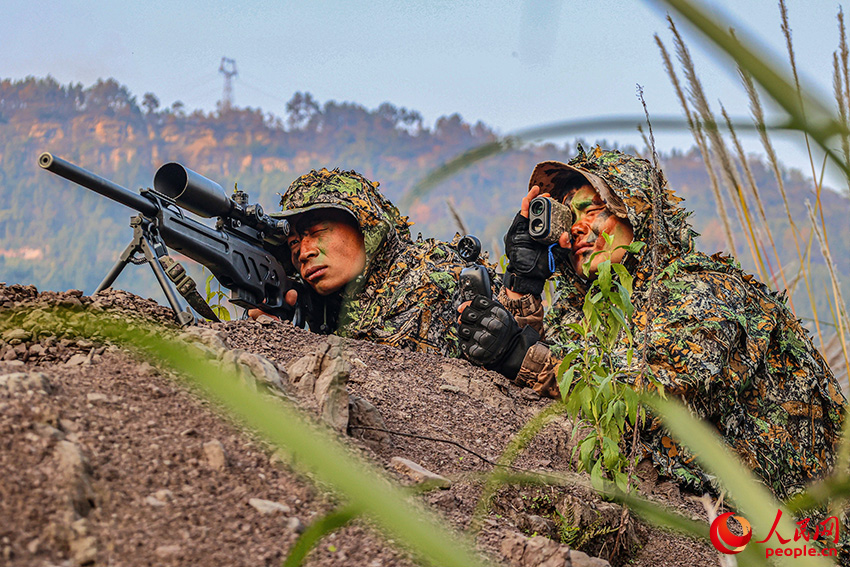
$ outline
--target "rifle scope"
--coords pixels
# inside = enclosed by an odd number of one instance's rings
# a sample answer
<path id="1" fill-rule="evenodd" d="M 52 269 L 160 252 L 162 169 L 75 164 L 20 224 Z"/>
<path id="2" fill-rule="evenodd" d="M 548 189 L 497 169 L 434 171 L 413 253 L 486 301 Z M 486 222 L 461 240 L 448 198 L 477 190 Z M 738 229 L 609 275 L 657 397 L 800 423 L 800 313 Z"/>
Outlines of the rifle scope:
<path id="1" fill-rule="evenodd" d="M 153 182 L 155 190 L 171 198 L 180 206 L 204 218 L 225 217 L 230 214 L 235 204 L 219 184 L 175 162 L 171 162 L 160 167 L 155 174 Z"/>

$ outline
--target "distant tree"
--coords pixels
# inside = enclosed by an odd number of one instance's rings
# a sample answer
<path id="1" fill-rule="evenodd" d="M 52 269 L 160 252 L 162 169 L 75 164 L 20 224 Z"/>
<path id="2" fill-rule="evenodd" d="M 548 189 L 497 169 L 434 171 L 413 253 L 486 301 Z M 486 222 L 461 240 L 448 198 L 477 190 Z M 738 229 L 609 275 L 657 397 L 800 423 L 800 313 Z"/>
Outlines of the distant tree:
<path id="1" fill-rule="evenodd" d="M 80 109 L 83 93 L 82 86 L 71 84 L 66 87 L 61 85 L 53 78 L 49 76 L 43 79 L 38 79 L 31 77 L 17 81 L 6 79 L 0 81 L 0 114 L 7 114 L 11 112 L 22 113 L 33 119 L 45 119 L 68 118 L 72 116 Z"/>
<path id="2" fill-rule="evenodd" d="M 464 122 L 459 114 L 455 113 L 447 117 L 445 116 L 439 118 L 435 125 L 435 134 L 438 139 L 452 147 L 465 146 L 473 141 L 473 137 L 469 123 Z"/>
<path id="3" fill-rule="evenodd" d="M 420 132 L 423 128 L 423 116 L 417 111 L 410 111 L 405 108 L 400 108 L 400 120 L 403 125 L 407 127 L 408 130 L 414 133 Z"/>
<path id="4" fill-rule="evenodd" d="M 151 114 L 155 112 L 160 106 L 160 102 L 158 98 L 152 93 L 148 92 L 143 95 L 142 105 L 145 109 L 147 114 Z"/>
<path id="5" fill-rule="evenodd" d="M 388 102 L 385 102 L 380 105 L 376 111 L 377 115 L 391 123 L 394 127 L 400 121 L 401 111 L 395 106 Z"/>
<path id="6" fill-rule="evenodd" d="M 125 117 L 141 114 L 135 100 L 124 85 L 120 85 L 112 78 L 105 81 L 99 80 L 91 87 L 85 90 L 83 102 L 85 110 L 89 112 L 101 113 L 107 115 Z"/>
<path id="7" fill-rule="evenodd" d="M 308 91 L 307 93 L 296 92 L 290 101 L 286 103 L 287 119 L 287 123 L 290 129 L 304 130 L 311 121 L 316 115 L 320 114 L 320 109 L 319 105 Z"/>

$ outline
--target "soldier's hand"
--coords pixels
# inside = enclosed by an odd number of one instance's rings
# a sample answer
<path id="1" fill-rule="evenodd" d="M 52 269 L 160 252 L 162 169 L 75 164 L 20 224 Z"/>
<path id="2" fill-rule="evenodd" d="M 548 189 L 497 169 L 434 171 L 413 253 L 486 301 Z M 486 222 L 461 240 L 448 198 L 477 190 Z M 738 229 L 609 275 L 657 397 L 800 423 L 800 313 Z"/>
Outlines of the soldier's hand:
<path id="1" fill-rule="evenodd" d="M 539 186 L 535 185 L 529 191 L 522 200 L 521 205 L 520 214 L 527 219 L 529 218 L 529 210 L 531 201 L 538 196 L 543 196 L 547 197 L 550 196 L 549 193 L 545 193 L 541 194 Z"/>
<path id="2" fill-rule="evenodd" d="M 249 309 L 247 313 L 250 318 L 258 321 L 271 320 L 280 321 L 279 317 L 269 314 L 257 308 L 253 308 Z"/>
<path id="3" fill-rule="evenodd" d="M 266 318 L 280 321 L 280 318 L 274 315 L 269 314 L 257 308 L 252 308 L 247 311 L 248 316 L 252 319 L 261 321 Z M 297 301 L 297 290 L 291 289 L 285 293 L 284 300 L 288 306 L 294 307 Z"/>
<path id="4" fill-rule="evenodd" d="M 284 299 L 287 304 L 292 307 L 296 306 L 298 296 L 298 292 L 294 289 L 291 289 L 286 292 Z"/>
<path id="5" fill-rule="evenodd" d="M 471 302 L 464 303 L 460 308 L 460 321 L 458 329 L 462 354 L 473 363 L 498 372 L 511 379 L 516 377 L 527 351 L 539 338 L 539 334 L 530 327 L 520 328 L 511 314 L 501 304 L 478 294 Z"/>
<path id="6" fill-rule="evenodd" d="M 508 291 L 518 295 L 528 294 L 541 295 L 545 282 L 553 273 L 550 264 L 548 247 L 532 238 L 529 233 L 528 211 L 531 200 L 539 195 L 539 188 L 535 185 L 523 199 L 520 212 L 516 216 L 504 238 L 505 248 L 509 263 L 506 269 L 504 280 L 505 287 Z"/>

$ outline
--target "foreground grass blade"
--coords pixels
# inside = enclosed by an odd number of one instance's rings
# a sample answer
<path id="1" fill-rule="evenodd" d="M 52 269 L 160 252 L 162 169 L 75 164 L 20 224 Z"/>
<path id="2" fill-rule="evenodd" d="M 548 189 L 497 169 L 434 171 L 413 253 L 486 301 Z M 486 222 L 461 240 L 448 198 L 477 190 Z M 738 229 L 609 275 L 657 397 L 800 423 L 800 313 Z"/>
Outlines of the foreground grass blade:
<path id="1" fill-rule="evenodd" d="M 482 493 L 477 504 L 468 531 L 477 532 L 480 528 L 485 515 L 488 511 L 493 497 L 504 482 L 506 468 L 510 468 L 517 458 L 534 438 L 549 422 L 550 417 L 566 413 L 566 404 L 558 401 L 547 406 L 526 422 L 522 429 L 514 435 L 498 460 L 498 467 L 487 476 Z"/>
<path id="2" fill-rule="evenodd" d="M 351 509 L 361 511 L 386 534 L 429 564 L 442 567 L 485 567 L 471 542 L 443 527 L 444 521 L 423 506 L 412 502 L 395 483 L 388 479 L 381 470 L 358 457 L 325 428 L 313 424 L 292 405 L 249 389 L 234 372 L 224 370 L 214 361 L 207 359 L 201 349 L 179 339 L 167 328 L 112 319 L 107 315 L 95 316 L 85 312 L 76 313 L 61 309 L 40 309 L 39 314 L 39 331 L 46 330 L 54 334 L 104 338 L 131 348 L 150 360 L 176 372 L 247 426 L 294 458 L 298 467 L 321 485 L 333 489 Z M 24 318 L 25 312 L 0 312 L 0 330 L 14 326 Z"/>
<path id="3" fill-rule="evenodd" d="M 532 127 L 518 131 L 499 140 L 474 147 L 434 169 L 403 196 L 399 203 L 400 209 L 407 210 L 417 199 L 421 199 L 442 182 L 475 163 L 534 141 L 566 136 L 584 136 L 591 132 L 610 131 L 634 131 L 645 122 L 645 115 L 636 116 L 598 117 L 558 122 Z M 651 119 L 654 130 L 688 130 L 689 126 L 686 120 L 676 117 L 659 117 Z M 731 122 L 738 130 L 756 130 L 755 126 L 749 121 L 740 120 Z M 788 129 L 791 124 L 782 122 L 765 127 L 769 129 Z"/>

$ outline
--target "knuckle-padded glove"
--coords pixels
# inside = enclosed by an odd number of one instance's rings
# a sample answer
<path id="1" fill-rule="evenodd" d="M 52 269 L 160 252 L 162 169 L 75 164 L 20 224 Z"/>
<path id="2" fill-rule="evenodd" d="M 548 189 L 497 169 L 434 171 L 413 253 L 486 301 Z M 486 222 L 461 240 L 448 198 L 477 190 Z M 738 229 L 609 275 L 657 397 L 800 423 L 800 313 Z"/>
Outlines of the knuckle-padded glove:
<path id="1" fill-rule="evenodd" d="M 465 357 L 473 363 L 498 372 L 512 380 L 516 378 L 526 353 L 539 339 L 539 334 L 532 328 L 527 326 L 521 329 L 511 314 L 500 304 L 481 295 L 474 298 L 469 306 L 462 312 L 458 329 L 461 351 Z"/>
<path id="2" fill-rule="evenodd" d="M 550 258 L 549 247 L 533 239 L 529 233 L 529 220 L 518 212 L 504 238 L 505 250 L 509 263 L 506 269 L 504 284 L 510 290 L 520 294 L 528 294 L 541 295 L 546 280 L 552 275 L 554 270 Z"/>

